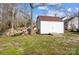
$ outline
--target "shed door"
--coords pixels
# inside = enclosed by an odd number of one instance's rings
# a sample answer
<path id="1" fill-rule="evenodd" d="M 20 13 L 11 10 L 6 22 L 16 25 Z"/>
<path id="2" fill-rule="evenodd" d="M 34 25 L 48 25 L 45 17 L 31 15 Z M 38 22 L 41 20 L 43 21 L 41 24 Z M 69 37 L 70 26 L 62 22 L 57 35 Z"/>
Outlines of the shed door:
<path id="1" fill-rule="evenodd" d="M 43 34 L 48 34 L 53 32 L 53 27 L 52 22 L 46 21 L 41 21 L 41 28 L 40 33 Z"/>
<path id="2" fill-rule="evenodd" d="M 53 33 L 64 33 L 64 23 L 62 22 L 53 22 L 53 26 L 52 30 L 53 28 Z"/>

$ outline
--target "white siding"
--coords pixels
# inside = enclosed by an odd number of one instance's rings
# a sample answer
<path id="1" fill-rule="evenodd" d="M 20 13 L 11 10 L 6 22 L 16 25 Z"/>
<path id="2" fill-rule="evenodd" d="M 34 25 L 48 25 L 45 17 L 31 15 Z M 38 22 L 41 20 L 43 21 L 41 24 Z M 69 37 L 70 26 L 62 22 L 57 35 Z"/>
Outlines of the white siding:
<path id="1" fill-rule="evenodd" d="M 53 25 L 52 22 L 46 21 L 41 21 L 40 24 L 41 22 L 40 26 L 41 24 L 40 33 L 43 34 L 48 34 L 53 32 L 52 29 L 53 29 Z"/>
<path id="2" fill-rule="evenodd" d="M 40 26 L 41 25 L 40 29 L 40 33 L 43 34 L 56 33 L 64 33 L 64 22 L 55 22 L 51 21 L 53 22 L 49 21 L 41 21 L 40 24 L 41 22 Z"/>
<path id="3" fill-rule="evenodd" d="M 76 17 L 74 18 L 68 22 L 68 29 L 78 29 L 79 24 L 78 23 L 78 18 Z"/>
<path id="4" fill-rule="evenodd" d="M 58 33 L 64 33 L 64 22 L 52 22 L 53 24 L 53 32 Z"/>

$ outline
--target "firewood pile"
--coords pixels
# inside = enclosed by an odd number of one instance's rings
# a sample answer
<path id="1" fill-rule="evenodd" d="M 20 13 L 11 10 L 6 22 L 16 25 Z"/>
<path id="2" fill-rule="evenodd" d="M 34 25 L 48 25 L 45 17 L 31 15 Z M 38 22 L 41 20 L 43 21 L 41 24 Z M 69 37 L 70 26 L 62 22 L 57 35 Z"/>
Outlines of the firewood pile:
<path id="1" fill-rule="evenodd" d="M 8 36 L 12 36 L 23 35 L 28 35 L 30 33 L 31 29 L 26 27 L 21 27 L 23 28 L 18 28 L 14 30 L 13 29 L 13 34 L 11 29 L 7 30 L 4 34 Z"/>

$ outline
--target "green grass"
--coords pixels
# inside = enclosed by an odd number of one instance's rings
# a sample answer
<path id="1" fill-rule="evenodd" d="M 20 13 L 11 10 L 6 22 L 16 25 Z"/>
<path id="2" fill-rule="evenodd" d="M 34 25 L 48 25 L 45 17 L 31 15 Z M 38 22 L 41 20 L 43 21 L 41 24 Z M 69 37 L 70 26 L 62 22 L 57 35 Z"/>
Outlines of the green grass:
<path id="1" fill-rule="evenodd" d="M 25 55 L 29 54 L 36 55 L 34 54 L 38 55 L 36 54 L 48 55 L 53 54 L 51 55 L 67 54 L 65 55 L 69 54 L 70 55 L 75 54 L 79 54 L 79 34 L 73 33 L 66 33 L 64 34 L 62 35 L 64 36 L 58 36 L 44 35 L 31 35 L 21 36 L 23 35 L 19 36 L 12 37 L 4 36 L 0 36 L 0 54 L 3 55 L 8 55 L 6 54 L 11 55 L 15 55 L 13 54 L 17 55 L 21 55 L 19 54 Z"/>

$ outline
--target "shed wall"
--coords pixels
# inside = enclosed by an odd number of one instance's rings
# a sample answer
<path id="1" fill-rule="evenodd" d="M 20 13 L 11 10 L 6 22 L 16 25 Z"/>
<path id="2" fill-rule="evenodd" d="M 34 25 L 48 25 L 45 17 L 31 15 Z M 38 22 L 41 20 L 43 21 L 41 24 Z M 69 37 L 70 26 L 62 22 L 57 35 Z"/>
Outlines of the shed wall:
<path id="1" fill-rule="evenodd" d="M 40 34 L 44 34 L 55 33 L 64 33 L 64 22 L 60 22 L 50 21 L 41 21 L 40 24 Z"/>

